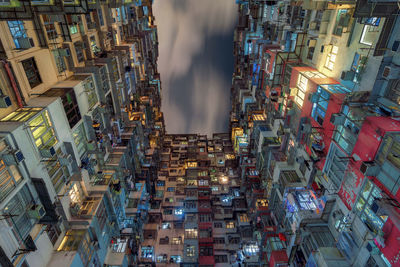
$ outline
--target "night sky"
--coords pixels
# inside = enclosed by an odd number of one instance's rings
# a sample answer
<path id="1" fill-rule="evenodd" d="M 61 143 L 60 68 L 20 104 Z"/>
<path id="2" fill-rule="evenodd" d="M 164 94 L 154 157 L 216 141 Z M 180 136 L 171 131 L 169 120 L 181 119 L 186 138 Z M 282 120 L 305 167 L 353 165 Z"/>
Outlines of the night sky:
<path id="1" fill-rule="evenodd" d="M 164 113 L 167 131 L 169 133 L 190 133 L 211 134 L 217 132 L 226 132 L 228 128 L 230 105 L 230 91 L 233 68 L 233 33 L 236 22 L 237 12 L 237 7 L 234 0 L 154 0 L 154 10 L 158 32 L 160 56 L 158 62 L 158 69 L 161 75 L 162 89 L 162 109 Z"/>

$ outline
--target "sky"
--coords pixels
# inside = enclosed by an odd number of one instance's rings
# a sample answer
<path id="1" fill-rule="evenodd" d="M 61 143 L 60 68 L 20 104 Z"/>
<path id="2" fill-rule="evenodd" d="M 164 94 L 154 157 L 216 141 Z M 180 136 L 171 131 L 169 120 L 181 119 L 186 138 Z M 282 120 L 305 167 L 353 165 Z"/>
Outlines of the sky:
<path id="1" fill-rule="evenodd" d="M 237 18 L 237 7 L 234 0 L 155 0 L 153 6 L 158 32 L 159 49 L 158 70 L 161 76 L 162 90 L 162 110 L 164 114 L 167 132 L 171 134 L 178 133 L 182 134 L 193 133 L 212 135 L 212 133 L 228 131 L 230 104 L 230 92 L 233 69 L 233 34 Z"/>

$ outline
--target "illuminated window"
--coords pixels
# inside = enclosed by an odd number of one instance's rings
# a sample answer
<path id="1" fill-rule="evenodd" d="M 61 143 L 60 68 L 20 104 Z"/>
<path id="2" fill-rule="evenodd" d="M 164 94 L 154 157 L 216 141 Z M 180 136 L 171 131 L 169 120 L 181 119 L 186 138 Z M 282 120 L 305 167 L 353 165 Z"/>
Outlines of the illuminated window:
<path id="1" fill-rule="evenodd" d="M 235 159 L 235 155 L 231 154 L 226 154 L 225 157 L 227 160 L 234 159 Z"/>
<path id="2" fill-rule="evenodd" d="M 267 207 L 268 205 L 268 200 L 264 199 L 257 199 L 256 206 L 257 207 Z"/>
<path id="3" fill-rule="evenodd" d="M 355 206 L 355 210 L 359 215 L 362 221 L 375 233 L 379 233 L 387 220 L 388 216 L 384 215 L 377 215 L 374 210 L 376 210 L 378 205 L 374 202 L 378 199 L 382 198 L 381 190 L 369 180 L 367 179 L 365 184 L 361 192 Z"/>
<path id="4" fill-rule="evenodd" d="M 86 230 L 68 230 L 65 235 L 60 245 L 57 250 L 58 251 L 76 251 L 78 248 L 86 233 Z"/>
<path id="5" fill-rule="evenodd" d="M 246 256 L 250 256 L 257 255 L 258 251 L 259 253 L 259 248 L 257 244 L 249 244 L 244 246 L 244 251 Z"/>
<path id="6" fill-rule="evenodd" d="M 226 228 L 229 229 L 235 228 L 235 225 L 233 221 L 228 222 L 226 224 Z"/>
<path id="7" fill-rule="evenodd" d="M 197 229 L 185 229 L 185 237 L 187 238 L 196 239 L 197 237 L 198 232 Z"/>
<path id="8" fill-rule="evenodd" d="M 187 186 L 197 186 L 197 180 L 193 179 L 188 179 L 187 182 Z"/>
<path id="9" fill-rule="evenodd" d="M 219 187 L 217 186 L 212 186 L 211 189 L 213 192 L 218 192 L 219 191 Z"/>
<path id="10" fill-rule="evenodd" d="M 162 255 L 158 255 L 156 258 L 156 262 L 159 263 L 166 263 L 167 261 L 167 255 L 165 254 L 160 254 Z"/>
<path id="11" fill-rule="evenodd" d="M 186 248 L 185 252 L 187 257 L 194 257 L 195 255 L 196 248 L 195 246 L 187 245 Z"/>
<path id="12" fill-rule="evenodd" d="M 177 245 L 181 244 L 182 242 L 182 238 L 180 237 L 174 237 L 173 239 L 172 237 L 172 242 L 170 243 Z"/>
<path id="13" fill-rule="evenodd" d="M 153 255 L 154 251 L 153 247 L 147 246 L 145 246 L 141 248 L 141 258 L 149 258 L 149 259 L 153 258 Z"/>
<path id="14" fill-rule="evenodd" d="M 74 184 L 70 191 L 69 192 L 70 199 L 72 203 L 77 203 L 81 202 L 81 199 L 79 190 L 77 184 Z"/>
<path id="15" fill-rule="evenodd" d="M 160 228 L 165 229 L 171 229 L 170 223 L 168 222 L 166 223 L 162 223 L 162 227 Z"/>
<path id="16" fill-rule="evenodd" d="M 199 186 L 208 186 L 208 180 L 199 180 L 198 183 L 199 181 Z"/>
<path id="17" fill-rule="evenodd" d="M 299 75 L 297 83 L 297 88 L 296 94 L 294 99 L 297 105 L 298 105 L 301 107 L 303 106 L 305 94 L 307 89 L 308 80 L 304 75 L 300 74 Z"/>
<path id="18" fill-rule="evenodd" d="M 338 54 L 338 47 L 336 46 L 332 46 L 331 52 L 328 55 L 326 59 L 325 66 L 327 68 L 330 70 L 333 70 L 337 54 Z"/>
<path id="19" fill-rule="evenodd" d="M 240 214 L 239 216 L 240 222 L 244 223 L 248 223 L 249 221 L 249 219 L 247 215 L 245 214 Z"/>
<path id="20" fill-rule="evenodd" d="M 174 263 L 180 263 L 181 261 L 181 256 L 179 255 L 171 255 L 171 262 Z"/>
<path id="21" fill-rule="evenodd" d="M 177 215 L 183 215 L 183 209 L 181 208 L 179 209 L 175 209 L 175 210 L 174 214 Z"/>
<path id="22" fill-rule="evenodd" d="M 197 166 L 197 162 L 187 162 L 187 168 L 196 168 Z"/>
<path id="23" fill-rule="evenodd" d="M 29 122 L 29 127 L 33 136 L 36 145 L 39 149 L 44 148 L 52 147 L 53 146 L 58 142 L 54 131 L 47 111 L 43 111 L 40 115 L 33 119 Z"/>

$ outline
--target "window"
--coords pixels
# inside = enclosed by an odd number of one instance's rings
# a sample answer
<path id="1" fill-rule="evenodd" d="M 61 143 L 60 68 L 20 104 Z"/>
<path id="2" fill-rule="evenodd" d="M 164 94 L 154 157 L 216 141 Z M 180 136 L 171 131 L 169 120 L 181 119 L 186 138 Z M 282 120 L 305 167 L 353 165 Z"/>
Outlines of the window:
<path id="1" fill-rule="evenodd" d="M 212 214 L 199 214 L 199 221 L 202 222 L 210 222 L 212 220 L 211 215 Z"/>
<path id="2" fill-rule="evenodd" d="M 77 60 L 78 62 L 82 62 L 84 61 L 83 48 L 82 48 L 83 46 L 81 42 L 75 42 L 74 44 Z"/>
<path id="3" fill-rule="evenodd" d="M 172 240 L 171 244 L 178 245 L 182 243 L 182 238 L 180 237 L 175 237 L 173 238 L 172 239 Z"/>
<path id="4" fill-rule="evenodd" d="M 168 187 L 167 190 L 167 192 L 174 192 L 175 191 L 175 187 Z"/>
<path id="5" fill-rule="evenodd" d="M 390 80 L 389 80 L 385 93 L 385 97 L 397 104 L 400 105 L 400 79 L 392 79 Z"/>
<path id="6" fill-rule="evenodd" d="M 23 179 L 23 178 L 19 172 L 17 166 L 13 165 L 7 167 L 3 160 L 0 159 L 0 202 L 4 200 Z M 1 141 L 0 144 L 0 151 L 2 152 L 9 148 L 8 147 L 5 142 L 6 141 Z"/>
<path id="7" fill-rule="evenodd" d="M 195 255 L 196 248 L 195 246 L 187 245 L 185 251 L 187 257 L 194 257 Z"/>
<path id="8" fill-rule="evenodd" d="M 220 222 L 214 222 L 214 228 L 222 228 L 223 226 L 224 225 Z"/>
<path id="9" fill-rule="evenodd" d="M 21 241 L 20 236 L 24 239 L 26 238 L 35 223 L 31 219 L 27 213 L 27 207 L 32 204 L 35 203 L 32 196 L 27 183 L 18 192 L 6 205 L 3 211 L 3 214 L 17 215 L 7 220 L 10 226 L 13 226 L 13 232 L 16 238 Z"/>
<path id="10" fill-rule="evenodd" d="M 42 82 L 42 80 L 38 69 L 35 61 L 34 57 L 31 57 L 21 62 L 25 72 L 26 76 L 31 87 L 32 88 L 33 88 L 41 84 Z"/>
<path id="11" fill-rule="evenodd" d="M 322 126 L 326 113 L 328 107 L 330 94 L 319 86 L 316 93 L 314 93 L 316 97 L 316 100 L 314 104 L 313 102 L 312 112 L 311 114 L 315 121 L 321 125 Z"/>
<path id="12" fill-rule="evenodd" d="M 185 208 L 188 209 L 195 209 L 197 207 L 196 202 L 191 201 L 189 202 L 185 202 Z"/>
<path id="13" fill-rule="evenodd" d="M 333 35 L 340 36 L 342 36 L 343 32 L 346 32 L 350 22 L 351 16 L 347 9 L 339 9 L 337 14 L 336 19 L 335 25 L 333 31 Z"/>
<path id="14" fill-rule="evenodd" d="M 181 261 L 181 256 L 179 255 L 171 255 L 170 262 L 173 263 L 180 263 Z"/>
<path id="15" fill-rule="evenodd" d="M 101 26 L 104 26 L 104 20 L 101 6 L 98 10 L 97 8 L 97 10 L 99 21 Z"/>
<path id="16" fill-rule="evenodd" d="M 198 232 L 197 229 L 185 229 L 185 237 L 187 238 L 196 239 L 197 237 Z"/>
<path id="17" fill-rule="evenodd" d="M 372 46 L 374 42 L 377 38 L 379 35 L 379 28 L 378 26 L 370 25 L 366 25 L 368 24 L 364 25 L 360 39 L 360 43 L 365 45 Z"/>
<path id="18" fill-rule="evenodd" d="M 80 156 L 84 153 L 86 149 L 86 145 L 87 141 L 85 129 L 83 123 L 82 123 L 74 130 L 72 134 L 73 136 L 74 142 L 77 148 L 78 152 Z"/>
<path id="19" fill-rule="evenodd" d="M 235 225 L 233 221 L 228 222 L 226 223 L 226 227 L 227 229 L 231 229 L 235 227 Z"/>
<path id="20" fill-rule="evenodd" d="M 66 65 L 63 57 L 58 49 L 54 49 L 56 50 L 52 50 L 53 57 L 54 57 L 58 72 L 61 73 L 65 71 L 66 69 Z"/>
<path id="21" fill-rule="evenodd" d="M 174 229 L 183 229 L 183 222 L 175 221 L 174 224 Z"/>
<path id="22" fill-rule="evenodd" d="M 226 263 L 228 262 L 228 258 L 227 255 L 216 255 L 214 256 L 215 262 L 216 263 Z"/>
<path id="23" fill-rule="evenodd" d="M 269 246 L 271 247 L 272 251 L 281 250 L 285 248 L 285 246 L 283 242 L 278 238 L 280 237 L 272 237 L 268 238 L 268 242 L 267 240 Z"/>
<path id="24" fill-rule="evenodd" d="M 297 83 L 296 93 L 294 99 L 297 105 L 299 105 L 301 108 L 303 105 L 304 99 L 307 88 L 308 82 L 308 80 L 304 75 L 300 74 L 299 75 Z"/>
<path id="25" fill-rule="evenodd" d="M 172 215 L 172 209 L 164 209 L 163 212 L 164 215 Z"/>
<path id="26" fill-rule="evenodd" d="M 154 253 L 153 247 L 147 246 L 141 248 L 141 258 L 146 258 L 151 259 L 153 257 L 153 253 Z"/>
<path id="27" fill-rule="evenodd" d="M 399 159 L 400 151 L 400 134 L 392 135 L 387 135 L 384 139 L 382 143 L 376 158 L 377 163 L 381 165 L 381 170 L 378 174 L 377 177 L 380 182 L 394 195 L 396 195 L 399 189 L 400 185 L 400 176 L 399 172 L 400 168 L 400 157 Z"/>
<path id="28" fill-rule="evenodd" d="M 165 181 L 160 180 L 158 181 L 157 182 L 157 186 L 165 186 Z"/>
<path id="29" fill-rule="evenodd" d="M 86 230 L 68 230 L 65 235 L 60 245 L 57 250 L 58 251 L 74 251 L 78 250 L 78 248 L 86 233 Z"/>
<path id="30" fill-rule="evenodd" d="M 208 180 L 199 180 L 199 186 L 208 186 Z"/>
<path id="31" fill-rule="evenodd" d="M 331 51 L 332 52 L 328 53 L 325 64 L 325 67 L 332 71 L 334 67 L 335 62 L 337 54 L 338 54 L 338 47 L 336 46 L 332 46 Z"/>
<path id="32" fill-rule="evenodd" d="M 213 248 L 212 246 L 208 246 L 206 247 L 202 246 L 201 248 L 200 246 L 200 250 L 199 252 L 200 256 L 213 256 Z"/>
<path id="33" fill-rule="evenodd" d="M 7 21 L 9 29 L 11 34 L 16 48 L 18 49 L 22 48 L 20 42 L 21 38 L 27 38 L 26 30 L 25 30 L 23 21 Z"/>
<path id="34" fill-rule="evenodd" d="M 199 231 L 199 238 L 208 238 L 212 237 L 212 233 L 211 229 L 202 229 L 200 230 Z"/>
<path id="35" fill-rule="evenodd" d="M 240 237 L 234 236 L 228 236 L 228 240 L 229 244 L 239 244 L 241 240 Z"/>
<path id="36" fill-rule="evenodd" d="M 248 218 L 247 214 L 243 214 L 245 213 L 241 214 L 240 213 L 239 218 L 241 223 L 248 223 L 249 222 L 249 218 Z"/>
<path id="37" fill-rule="evenodd" d="M 167 255 L 165 254 L 160 254 L 162 255 L 158 255 L 156 258 L 156 262 L 159 263 L 166 263 L 167 261 Z"/>
<path id="38" fill-rule="evenodd" d="M 95 89 L 94 83 L 92 77 L 88 77 L 83 83 L 84 90 L 86 93 L 88 101 L 89 107 L 91 110 L 98 101 Z"/>
<path id="39" fill-rule="evenodd" d="M 43 111 L 45 112 L 40 113 L 40 115 L 33 119 L 29 122 L 29 127 L 33 136 L 36 145 L 38 149 L 40 149 L 54 146 L 57 142 L 58 142 L 54 131 L 47 111 Z"/>
<path id="40" fill-rule="evenodd" d="M 358 111 L 354 111 L 345 104 L 342 109 L 342 112 L 346 117 L 344 124 L 336 127 L 333 138 L 336 142 L 347 154 L 351 154 L 352 151 L 357 140 L 358 135 L 361 127 L 357 121 L 361 121 L 359 119 Z"/>
<path id="41" fill-rule="evenodd" d="M 165 245 L 169 244 L 169 237 L 167 236 L 163 238 L 160 238 L 159 243 L 161 245 Z"/>
<path id="42" fill-rule="evenodd" d="M 49 16 L 44 14 L 43 16 L 42 14 L 44 25 L 46 30 L 47 38 L 50 40 L 54 40 L 58 37 L 57 30 L 56 30 L 54 22 L 52 22 Z"/>
<path id="43" fill-rule="evenodd" d="M 225 238 L 221 237 L 217 237 L 219 238 L 214 238 L 213 240 L 215 244 L 225 244 Z"/>
<path id="44" fill-rule="evenodd" d="M 177 208 L 179 209 L 175 209 L 174 214 L 177 216 L 183 215 L 183 209 L 181 208 Z"/>
<path id="45" fill-rule="evenodd" d="M 381 190 L 368 179 L 366 179 L 364 186 L 355 205 L 355 209 L 357 213 L 360 217 L 363 222 L 368 226 L 368 228 L 376 234 L 380 232 L 388 217 L 388 216 L 384 215 L 378 216 L 374 211 L 376 205 L 375 200 L 382 198 Z"/>

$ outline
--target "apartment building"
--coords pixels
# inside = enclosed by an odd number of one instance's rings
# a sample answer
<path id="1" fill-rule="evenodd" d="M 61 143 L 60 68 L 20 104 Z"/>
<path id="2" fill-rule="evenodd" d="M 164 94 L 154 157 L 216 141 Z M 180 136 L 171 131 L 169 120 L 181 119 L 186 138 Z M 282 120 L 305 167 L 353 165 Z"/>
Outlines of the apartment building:
<path id="1" fill-rule="evenodd" d="M 154 143 L 164 131 L 163 117 L 160 111 L 160 82 L 156 67 L 157 54 L 157 35 L 150 1 L 84 1 L 75 2 L 59 1 L 7 1 L 0 6 L 1 76 L 1 99 L 0 118 L 1 140 L 1 189 L 0 210 L 1 218 L 0 259 L 1 266 L 126 266 L 134 264 L 138 245 L 141 241 L 141 221 L 147 212 L 148 192 L 140 174 L 147 165 L 146 161 L 151 155 L 147 150 L 156 150 Z M 132 195 L 138 194 L 141 202 L 138 210 L 132 210 L 132 204 L 128 201 Z"/>
<path id="2" fill-rule="evenodd" d="M 398 228 L 398 166 L 396 158 L 396 135 L 398 131 L 398 115 L 397 82 L 400 78 L 395 61 L 398 57 L 398 9 L 390 2 L 341 1 L 237 1 L 240 20 L 235 30 L 234 46 L 235 64 L 232 88 L 231 136 L 241 169 L 242 191 L 246 192 L 249 216 L 255 223 L 254 229 L 258 244 L 263 250 L 260 259 L 263 264 L 272 266 L 398 266 L 398 244 L 392 242 Z"/>

